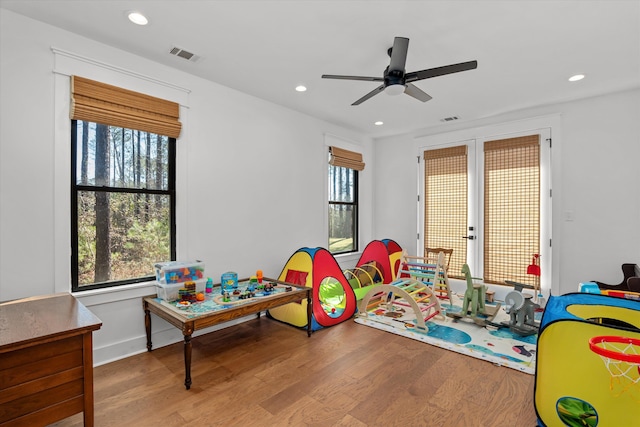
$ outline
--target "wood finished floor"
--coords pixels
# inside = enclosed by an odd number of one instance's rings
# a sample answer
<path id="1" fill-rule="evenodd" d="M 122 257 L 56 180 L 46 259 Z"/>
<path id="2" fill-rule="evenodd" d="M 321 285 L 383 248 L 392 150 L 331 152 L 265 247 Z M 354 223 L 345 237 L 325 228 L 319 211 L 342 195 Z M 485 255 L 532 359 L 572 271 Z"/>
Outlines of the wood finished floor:
<path id="1" fill-rule="evenodd" d="M 534 376 L 492 364 L 348 321 L 334 327 L 316 331 L 309 339 L 303 331 L 263 317 L 193 339 L 192 388 L 188 392 L 184 387 L 183 343 L 178 343 L 98 367 L 94 370 L 95 426 L 147 426 L 366 426 L 535 427 L 536 421 L 533 400 Z M 78 414 L 54 425 L 58 427 L 82 425 L 82 415 Z"/>

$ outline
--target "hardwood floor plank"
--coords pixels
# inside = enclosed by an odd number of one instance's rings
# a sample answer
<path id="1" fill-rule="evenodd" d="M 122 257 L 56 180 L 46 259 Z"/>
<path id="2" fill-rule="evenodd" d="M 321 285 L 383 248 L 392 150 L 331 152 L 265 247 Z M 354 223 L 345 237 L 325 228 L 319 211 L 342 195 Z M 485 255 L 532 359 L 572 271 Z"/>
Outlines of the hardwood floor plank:
<path id="1" fill-rule="evenodd" d="M 533 427 L 537 421 L 533 405 L 533 376 L 448 351 L 406 338 L 347 321 L 334 327 L 316 331 L 309 339 L 304 331 L 264 317 L 193 338 L 192 371 L 193 385 L 190 391 L 184 389 L 183 342 L 178 343 L 95 368 L 94 373 L 95 407 L 95 424 L 100 427 L 147 426 L 332 426 L 413 426 L 424 425 L 442 427 L 504 426 Z M 54 425 L 58 427 L 82 426 L 82 415 L 78 414 Z"/>

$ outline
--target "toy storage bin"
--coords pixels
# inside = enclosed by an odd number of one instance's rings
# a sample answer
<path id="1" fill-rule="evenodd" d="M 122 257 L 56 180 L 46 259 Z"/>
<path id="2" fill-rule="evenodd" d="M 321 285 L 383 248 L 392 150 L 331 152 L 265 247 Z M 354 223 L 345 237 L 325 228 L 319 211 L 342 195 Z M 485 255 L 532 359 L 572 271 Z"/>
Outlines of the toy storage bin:
<path id="1" fill-rule="evenodd" d="M 181 283 L 189 281 L 196 281 L 205 278 L 204 273 L 205 267 L 204 263 L 199 261 L 186 262 L 170 261 L 172 262 L 159 263 L 155 264 L 156 276 L 157 281 L 164 284 L 170 284 Z"/>
<path id="2" fill-rule="evenodd" d="M 180 298 L 179 291 L 180 289 L 184 288 L 185 283 L 172 283 L 168 284 L 164 283 L 156 282 L 157 297 L 169 302 L 177 300 Z M 202 279 L 194 281 L 196 284 L 196 293 L 205 292 L 206 283 L 207 279 Z"/>

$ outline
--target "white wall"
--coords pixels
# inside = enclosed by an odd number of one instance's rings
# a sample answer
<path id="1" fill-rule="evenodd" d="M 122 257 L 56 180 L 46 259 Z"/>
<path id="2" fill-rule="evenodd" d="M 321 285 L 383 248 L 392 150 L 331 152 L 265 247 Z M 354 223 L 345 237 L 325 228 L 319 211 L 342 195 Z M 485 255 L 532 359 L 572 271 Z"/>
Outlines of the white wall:
<path id="1" fill-rule="evenodd" d="M 597 280 L 609 283 L 618 283 L 622 280 L 621 264 L 627 262 L 640 263 L 640 166 L 640 90 L 632 90 L 582 100 L 515 112 L 467 124 L 444 126 L 420 132 L 381 139 L 374 142 L 377 159 L 385 159 L 377 162 L 374 183 L 376 201 L 374 235 L 393 234 L 401 246 L 415 249 L 417 224 L 415 208 L 417 190 L 416 159 L 425 136 L 440 138 L 449 135 L 467 138 L 499 134 L 506 129 L 513 131 L 517 129 L 526 130 L 530 123 L 547 123 L 552 129 L 552 231 L 553 245 L 551 283 L 552 293 L 556 295 L 576 291 L 579 282 Z M 395 209 L 387 209 L 386 203 Z"/>
<path id="2" fill-rule="evenodd" d="M 327 156 L 324 133 L 336 135 L 362 150 L 367 167 L 361 174 L 361 247 L 371 240 L 373 156 L 370 140 L 358 134 L 213 83 L 140 58 L 2 9 L 0 24 L 0 301 L 70 290 L 69 160 L 68 73 L 80 75 L 156 95 L 166 93 L 180 102 L 183 131 L 177 143 L 177 209 L 178 259 L 203 259 L 207 274 L 218 280 L 222 272 L 235 271 L 246 277 L 261 268 L 267 277 L 277 276 L 292 253 L 300 247 L 327 246 L 326 192 Z M 151 283 L 104 291 L 92 291 L 75 295 L 103 321 L 102 329 L 93 335 L 96 364 L 147 350 L 140 296 L 156 292 Z M 155 347 L 182 339 L 179 331 L 156 318 L 153 323 Z M 62 56 L 52 53 L 52 47 L 65 52 Z M 353 258 L 340 259 L 348 268 Z"/>
<path id="3" fill-rule="evenodd" d="M 290 255 L 301 246 L 326 246 L 325 180 L 326 174 L 324 132 L 339 136 L 361 146 L 368 166 L 361 176 L 361 246 L 375 238 L 391 238 L 410 250 L 416 248 L 416 213 L 418 137 L 464 129 L 485 129 L 539 116 L 560 114 L 553 131 L 553 293 L 572 292 L 580 281 L 595 279 L 611 282 L 620 281 L 622 262 L 640 262 L 640 201 L 638 195 L 640 147 L 640 90 L 636 90 L 507 114 L 465 125 L 456 124 L 371 142 L 360 135 L 261 100 L 3 10 L 0 15 L 0 301 L 69 290 L 68 181 L 68 118 L 64 115 L 69 102 L 60 87 L 65 73 L 56 73 L 52 46 L 187 89 L 182 109 L 184 132 L 178 142 L 178 256 L 182 259 L 203 259 L 212 278 L 232 269 L 245 276 L 260 267 L 268 275 L 277 275 Z M 155 292 L 151 285 L 139 285 L 106 292 L 90 292 L 79 297 L 105 324 L 94 336 L 95 362 L 100 363 L 146 350 L 140 296 Z M 154 346 L 181 340 L 180 333 L 163 322 L 154 319 Z M 94 74 L 85 77 L 116 79 L 118 72 L 99 67 L 81 66 Z M 566 212 L 573 212 L 574 221 L 564 221 Z M 131 85 L 137 77 L 121 77 Z"/>

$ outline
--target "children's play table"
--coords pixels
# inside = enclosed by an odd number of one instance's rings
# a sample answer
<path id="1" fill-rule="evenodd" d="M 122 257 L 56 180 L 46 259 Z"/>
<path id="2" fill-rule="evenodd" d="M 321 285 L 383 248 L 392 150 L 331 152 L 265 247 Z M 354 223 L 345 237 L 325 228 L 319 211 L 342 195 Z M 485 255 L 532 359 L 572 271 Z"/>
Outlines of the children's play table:
<path id="1" fill-rule="evenodd" d="M 311 337 L 312 295 L 312 288 L 296 286 L 289 283 L 267 278 L 263 278 L 263 283 L 275 285 L 271 292 L 265 292 L 259 289 L 255 292 L 255 296 L 241 299 L 239 295 L 230 294 L 226 301 L 223 300 L 220 285 L 215 285 L 212 292 L 207 294 L 204 301 L 192 303 L 186 308 L 180 306 L 178 302 L 167 302 L 153 295 L 142 297 L 143 308 L 145 313 L 145 325 L 148 351 L 152 351 L 151 332 L 151 312 L 182 331 L 184 337 L 185 389 L 190 389 L 192 383 L 191 372 L 192 335 L 195 331 L 253 314 L 260 316 L 260 312 L 292 302 L 300 302 L 307 298 L 307 335 Z M 243 294 L 246 289 L 249 279 L 240 279 L 238 288 Z"/>

